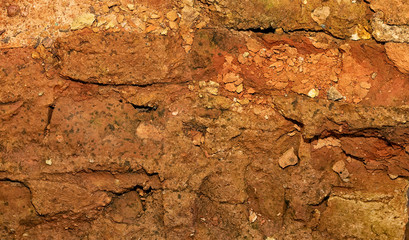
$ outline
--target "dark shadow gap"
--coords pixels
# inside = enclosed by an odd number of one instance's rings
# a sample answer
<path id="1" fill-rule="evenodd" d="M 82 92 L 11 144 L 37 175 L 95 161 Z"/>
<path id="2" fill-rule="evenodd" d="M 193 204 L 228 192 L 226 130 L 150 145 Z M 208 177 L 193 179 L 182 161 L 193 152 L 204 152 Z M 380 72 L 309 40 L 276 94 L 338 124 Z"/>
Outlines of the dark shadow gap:
<path id="1" fill-rule="evenodd" d="M 155 111 L 157 110 L 157 106 L 150 106 L 142 105 L 138 105 L 131 103 L 130 103 L 134 109 L 138 110 L 138 112 L 150 112 Z"/>
<path id="2" fill-rule="evenodd" d="M 44 134 L 45 136 L 48 135 L 50 127 L 52 116 L 55 108 L 55 104 L 54 103 L 50 105 L 49 104 L 48 109 L 47 120 L 46 125 L 44 129 Z"/>

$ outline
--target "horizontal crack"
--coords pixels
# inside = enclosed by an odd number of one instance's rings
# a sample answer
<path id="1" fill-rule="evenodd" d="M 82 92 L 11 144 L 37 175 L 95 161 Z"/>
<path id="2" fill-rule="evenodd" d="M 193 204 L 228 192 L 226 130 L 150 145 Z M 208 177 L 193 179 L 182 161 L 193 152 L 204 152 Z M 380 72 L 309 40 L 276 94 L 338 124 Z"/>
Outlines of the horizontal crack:
<path id="1" fill-rule="evenodd" d="M 155 82 L 142 84 L 132 83 L 104 83 L 96 82 L 81 80 L 62 75 L 62 79 L 63 78 L 70 81 L 77 82 L 84 84 L 88 84 L 102 86 L 127 86 L 142 87 L 142 88 L 151 86 L 162 85 L 166 86 L 167 85 L 183 85 L 192 81 L 188 80 L 179 82 Z"/>
<path id="2" fill-rule="evenodd" d="M 284 30 L 285 33 L 306 32 L 304 33 L 325 33 L 336 39 L 343 40 L 347 39 L 335 35 L 328 30 L 327 30 L 325 25 L 321 25 L 321 29 L 309 29 L 303 28 L 287 30 Z M 249 31 L 247 32 L 261 33 L 265 34 L 272 33 L 274 34 L 280 27 L 275 28 L 271 27 L 267 28 L 239 28 L 231 27 L 227 29 L 238 31 L 241 32 Z"/>

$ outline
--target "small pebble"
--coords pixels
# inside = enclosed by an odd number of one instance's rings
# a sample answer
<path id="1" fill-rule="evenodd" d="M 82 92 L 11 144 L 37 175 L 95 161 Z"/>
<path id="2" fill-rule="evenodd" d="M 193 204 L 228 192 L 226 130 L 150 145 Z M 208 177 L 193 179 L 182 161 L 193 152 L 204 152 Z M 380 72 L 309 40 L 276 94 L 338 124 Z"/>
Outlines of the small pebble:
<path id="1" fill-rule="evenodd" d="M 253 223 L 257 220 L 257 216 L 256 213 L 251 210 L 250 209 L 249 220 L 252 224 Z"/>
<path id="2" fill-rule="evenodd" d="M 109 7 L 107 5 L 103 5 L 102 7 L 102 11 L 105 13 L 108 13 L 109 11 Z"/>
<path id="3" fill-rule="evenodd" d="M 50 48 L 52 46 L 53 42 L 53 40 L 51 38 L 47 37 L 43 39 L 41 43 L 42 43 L 45 48 Z"/>
<path id="4" fill-rule="evenodd" d="M 318 139 L 318 140 L 317 144 L 312 147 L 315 149 L 319 149 L 325 147 L 341 147 L 341 141 L 339 139 L 331 137 L 327 137 L 329 138 L 322 139 Z M 347 160 L 348 162 L 348 157 Z"/>
<path id="5" fill-rule="evenodd" d="M 254 94 L 256 92 L 253 88 L 249 88 L 247 91 L 248 94 Z"/>
<path id="6" fill-rule="evenodd" d="M 348 178 L 350 174 L 349 173 L 348 169 L 347 169 L 344 161 L 340 160 L 333 165 L 332 170 L 337 173 L 344 182 L 349 182 L 349 178 Z"/>
<path id="7" fill-rule="evenodd" d="M 40 59 L 40 54 L 36 51 L 32 52 L 32 55 L 31 55 L 33 59 Z"/>
<path id="8" fill-rule="evenodd" d="M 240 76 L 234 73 L 230 72 L 225 74 L 224 73 L 223 79 L 222 79 L 224 83 L 229 83 L 236 82 L 239 78 L 240 80 Z"/>
<path id="9" fill-rule="evenodd" d="M 312 98 L 314 98 L 318 96 L 319 94 L 319 90 L 315 89 L 311 89 L 308 93 L 307 95 Z"/>
<path id="10" fill-rule="evenodd" d="M 344 170 L 345 168 L 345 163 L 343 161 L 339 161 L 335 163 L 332 168 L 333 170 L 334 171 L 338 173 Z"/>
<path id="11" fill-rule="evenodd" d="M 195 146 L 199 146 L 204 143 L 205 139 L 202 133 L 197 133 L 193 135 L 192 138 L 192 142 Z"/>
<path id="12" fill-rule="evenodd" d="M 153 14 L 149 17 L 152 19 L 158 19 L 161 17 L 159 15 L 154 13 L 155 14 Z"/>
<path id="13" fill-rule="evenodd" d="M 248 103 L 250 102 L 249 99 L 245 98 L 243 99 L 238 99 L 238 103 L 242 105 L 250 104 Z"/>
<path id="14" fill-rule="evenodd" d="M 225 89 L 228 91 L 232 92 L 236 91 L 237 88 L 236 87 L 234 84 L 235 83 L 229 83 L 225 85 Z"/>
<path id="15" fill-rule="evenodd" d="M 146 33 L 149 33 L 154 31 L 155 29 L 156 31 L 156 26 L 152 25 L 148 26 L 145 30 Z"/>
<path id="16" fill-rule="evenodd" d="M 72 27 L 68 24 L 64 24 L 66 25 L 62 25 L 59 29 L 60 32 L 69 32 L 71 28 Z"/>
<path id="17" fill-rule="evenodd" d="M 342 99 L 345 97 L 334 87 L 330 87 L 327 93 L 327 96 L 328 100 L 337 101 Z"/>
<path id="18" fill-rule="evenodd" d="M 179 26 L 177 23 L 178 22 L 171 22 L 173 21 L 169 22 L 169 27 L 174 30 L 177 30 Z"/>
<path id="19" fill-rule="evenodd" d="M 243 84 L 239 84 L 241 85 L 237 86 L 236 92 L 239 93 L 241 93 L 243 90 Z"/>
<path id="20" fill-rule="evenodd" d="M 371 84 L 367 82 L 362 82 L 361 81 L 360 86 L 365 89 L 370 89 L 371 88 Z"/>
<path id="21" fill-rule="evenodd" d="M 354 41 L 356 41 L 360 40 L 360 38 L 358 34 L 359 33 L 355 33 L 353 34 L 352 34 L 350 39 Z"/>
<path id="22" fill-rule="evenodd" d="M 12 17 L 17 16 L 20 12 L 20 7 L 16 5 L 11 5 L 7 7 L 7 15 L 8 17 Z"/>
<path id="23" fill-rule="evenodd" d="M 118 15 L 117 17 L 117 21 L 118 23 L 122 23 L 124 20 L 124 15 Z"/>
<path id="24" fill-rule="evenodd" d="M 208 24 L 206 22 L 202 21 L 203 22 L 199 22 L 196 26 L 197 29 L 200 29 L 206 26 Z"/>
<path id="25" fill-rule="evenodd" d="M 237 59 L 240 64 L 244 64 L 246 61 L 246 59 L 242 54 L 238 56 L 238 59 Z"/>
<path id="26" fill-rule="evenodd" d="M 175 10 L 168 12 L 166 15 L 166 16 L 169 21 L 176 21 L 178 17 L 178 15 L 176 11 Z"/>
<path id="27" fill-rule="evenodd" d="M 48 159 L 44 161 L 46 162 L 45 163 L 50 166 L 52 165 L 52 159 Z"/>
<path id="28" fill-rule="evenodd" d="M 278 35 L 284 34 L 284 30 L 282 28 L 279 28 L 275 29 L 275 34 L 280 34 Z"/>
<path id="29" fill-rule="evenodd" d="M 332 80 L 334 82 L 338 82 L 338 77 L 334 75 L 332 75 L 331 77 L 330 75 L 330 80 Z"/>
<path id="30" fill-rule="evenodd" d="M 132 11 L 135 10 L 135 5 L 133 4 L 127 4 L 128 9 Z"/>
<path id="31" fill-rule="evenodd" d="M 57 134 L 56 139 L 58 143 L 62 143 L 64 140 L 63 136 L 62 135 L 58 135 Z"/>
<path id="32" fill-rule="evenodd" d="M 293 166 L 297 164 L 298 162 L 298 158 L 295 154 L 294 152 L 294 148 L 292 147 L 284 153 L 279 159 L 278 162 L 280 167 L 284 169 L 285 168 L 289 166 Z"/>
<path id="33" fill-rule="evenodd" d="M 163 29 L 160 33 L 161 35 L 165 35 L 165 37 L 168 33 L 168 30 L 167 29 Z"/>
<path id="34" fill-rule="evenodd" d="M 95 20 L 95 15 L 91 13 L 86 13 L 84 14 L 79 16 L 75 19 L 74 20 L 71 25 L 71 30 L 76 30 L 83 29 L 83 28 L 91 26 L 92 24 Z"/>

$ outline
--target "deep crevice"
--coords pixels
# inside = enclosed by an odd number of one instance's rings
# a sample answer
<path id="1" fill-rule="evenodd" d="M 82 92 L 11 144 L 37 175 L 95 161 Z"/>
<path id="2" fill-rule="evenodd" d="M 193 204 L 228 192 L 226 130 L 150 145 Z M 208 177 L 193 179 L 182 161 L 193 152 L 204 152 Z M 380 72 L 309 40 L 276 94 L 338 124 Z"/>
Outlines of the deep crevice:
<path id="1" fill-rule="evenodd" d="M 281 111 L 279 107 L 277 107 L 274 103 L 274 110 L 286 120 L 291 122 L 296 125 L 302 129 L 303 128 L 305 124 L 295 119 L 288 117 L 284 114 L 279 111 Z"/>
<path id="2" fill-rule="evenodd" d="M 327 203 L 328 199 L 329 200 L 331 193 L 330 191 L 319 203 L 315 204 L 310 204 L 308 205 L 317 207 L 325 203 Z"/>
<path id="3" fill-rule="evenodd" d="M 55 103 L 52 103 L 52 104 L 48 106 L 48 110 L 47 119 L 46 125 L 44 129 L 44 136 L 47 136 L 49 133 L 52 116 L 55 108 Z"/>
<path id="4" fill-rule="evenodd" d="M 133 108 L 139 111 L 140 112 L 149 112 L 156 111 L 158 107 L 156 106 L 139 105 L 134 104 L 130 102 L 128 103 L 131 104 Z"/>
<path id="5" fill-rule="evenodd" d="M 189 80 L 178 82 L 155 82 L 142 84 L 122 83 L 105 83 L 86 81 L 82 80 L 73 78 L 68 76 L 62 75 L 61 76 L 62 78 L 66 80 L 80 83 L 84 84 L 88 84 L 100 86 L 109 86 L 113 87 L 118 86 L 118 87 L 122 86 L 135 87 L 139 87 L 143 88 L 153 86 L 162 85 L 166 86 L 167 85 L 182 85 L 190 82 Z M 96 80 L 96 78 L 90 78 L 90 80 Z"/>
<path id="6" fill-rule="evenodd" d="M 274 34 L 275 33 L 277 28 L 270 27 L 268 28 L 256 28 L 240 29 L 234 29 L 234 28 L 232 29 L 240 32 L 241 31 L 248 31 L 256 33 L 261 33 L 265 34 L 272 33 Z"/>
<path id="7" fill-rule="evenodd" d="M 291 122 L 296 125 L 302 129 L 304 127 L 304 123 L 301 122 L 294 119 L 289 118 L 283 115 L 282 115 L 286 120 Z"/>
<path id="8" fill-rule="evenodd" d="M 315 33 L 323 33 L 327 34 L 336 39 L 341 40 L 345 40 L 345 38 L 343 38 L 333 35 L 330 31 L 326 30 L 326 26 L 325 25 L 320 27 L 322 27 L 322 29 L 299 29 L 287 30 L 283 30 L 285 34 L 298 32 Z M 248 31 L 256 33 L 261 33 L 265 34 L 272 33 L 274 34 L 278 28 L 268 27 L 270 28 L 263 28 L 265 29 L 257 28 L 250 28 L 244 29 L 230 28 L 230 29 L 238 31 Z"/>

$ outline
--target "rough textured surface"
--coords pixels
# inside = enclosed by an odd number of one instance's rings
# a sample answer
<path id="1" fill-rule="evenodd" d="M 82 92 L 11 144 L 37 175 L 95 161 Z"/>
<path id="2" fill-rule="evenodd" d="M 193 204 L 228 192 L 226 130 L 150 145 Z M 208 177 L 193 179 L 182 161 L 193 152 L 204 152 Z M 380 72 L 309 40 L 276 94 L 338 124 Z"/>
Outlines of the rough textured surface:
<path id="1" fill-rule="evenodd" d="M 307 139 L 312 137 L 321 135 L 326 131 L 330 133 L 347 133 L 374 129 L 378 129 L 378 133 L 384 131 L 390 134 L 390 128 L 401 128 L 405 129 L 409 123 L 409 106 L 395 107 L 380 107 L 360 106 L 323 100 L 319 99 L 315 100 L 311 100 L 307 98 L 293 95 L 285 97 L 275 97 L 273 101 L 276 108 L 287 118 L 298 122 L 304 126 L 303 133 Z M 407 143 L 402 137 L 400 144 Z"/>
<path id="2" fill-rule="evenodd" d="M 134 85 L 149 85 L 155 83 L 189 81 L 189 75 L 186 65 L 185 55 L 180 43 L 177 39 L 164 36 L 157 37 L 155 36 L 147 37 L 143 34 L 117 33 L 119 34 L 105 33 L 100 34 L 85 34 L 79 37 L 70 37 L 58 40 L 56 44 L 59 50 L 58 56 L 61 61 L 61 74 L 66 77 L 76 80 L 84 82 L 121 85 L 125 84 Z"/>
<path id="3" fill-rule="evenodd" d="M 408 6 L 406 1 L 402 0 L 371 0 L 370 3 L 370 7 L 376 12 L 377 12 L 381 11 L 384 15 L 384 19 L 386 24 L 393 25 L 407 25 L 409 22 L 409 6 Z"/>
<path id="4" fill-rule="evenodd" d="M 322 217 L 322 221 L 326 223 L 319 226 L 323 230 L 327 230 L 334 238 L 346 238 L 349 236 L 355 236 L 364 239 L 402 239 L 402 233 L 392 229 L 403 229 L 403 220 L 398 216 L 393 216 L 393 212 L 398 212 L 404 210 L 406 206 L 406 199 L 402 198 L 397 198 L 394 196 L 386 194 L 375 194 L 371 193 L 369 197 L 365 192 L 352 196 L 341 191 L 335 191 L 333 196 L 330 196 L 328 200 L 328 206 Z M 357 221 L 349 222 L 344 219 L 357 219 Z"/>
<path id="5" fill-rule="evenodd" d="M 378 41 L 387 42 L 409 42 L 409 30 L 408 26 L 409 20 L 409 16 L 408 12 L 409 8 L 406 1 L 398 0 L 388 0 L 386 1 L 374 0 L 370 2 L 370 7 L 375 13 L 372 17 L 371 23 L 373 31 L 372 34 L 374 38 Z"/>
<path id="6" fill-rule="evenodd" d="M 385 37 L 382 41 L 405 42 L 405 36 L 388 32 L 386 28 L 369 28 L 378 20 L 390 27 L 402 30 L 405 17 L 392 18 L 393 9 L 376 1 L 202 1 L 164 1 L 160 0 L 55 2 L 43 1 L 2 2 L 0 20 L 6 22 L 5 31 L 0 28 L 0 235 L 2 239 L 323 239 L 403 239 L 408 218 L 407 207 L 409 156 L 409 84 L 405 58 L 398 50 L 407 46 L 400 43 L 381 44 L 372 40 L 350 41 L 391 34 L 393 40 Z M 368 11 L 370 6 L 376 13 Z"/>
<path id="7" fill-rule="evenodd" d="M 230 27 L 237 29 L 257 29 L 282 28 L 287 31 L 302 29 L 317 30 L 324 30 L 338 37 L 349 38 L 355 33 L 356 29 L 363 29 L 368 26 L 368 20 L 366 14 L 368 7 L 366 3 L 362 1 L 326 1 L 322 4 L 320 0 L 298 1 L 296 2 L 288 0 L 272 1 L 252 0 L 240 1 L 229 0 L 211 1 L 201 0 L 212 13 L 217 13 L 217 20 Z M 361 37 L 364 37 L 361 32 Z"/>
<path id="8" fill-rule="evenodd" d="M 403 44 L 405 43 L 400 44 L 396 43 L 387 43 L 385 46 L 386 52 L 388 56 L 389 59 L 391 59 L 400 71 L 407 74 L 409 73 L 409 56 L 408 58 L 409 52 L 409 44 Z"/>
<path id="9" fill-rule="evenodd" d="M 372 34 L 374 38 L 378 41 L 383 42 L 392 42 L 405 43 L 409 42 L 409 28 L 406 24 L 404 25 L 390 25 L 386 24 L 382 18 L 383 18 L 383 14 L 382 12 L 378 12 L 374 14 L 372 19 L 371 24 L 373 30 Z"/>

